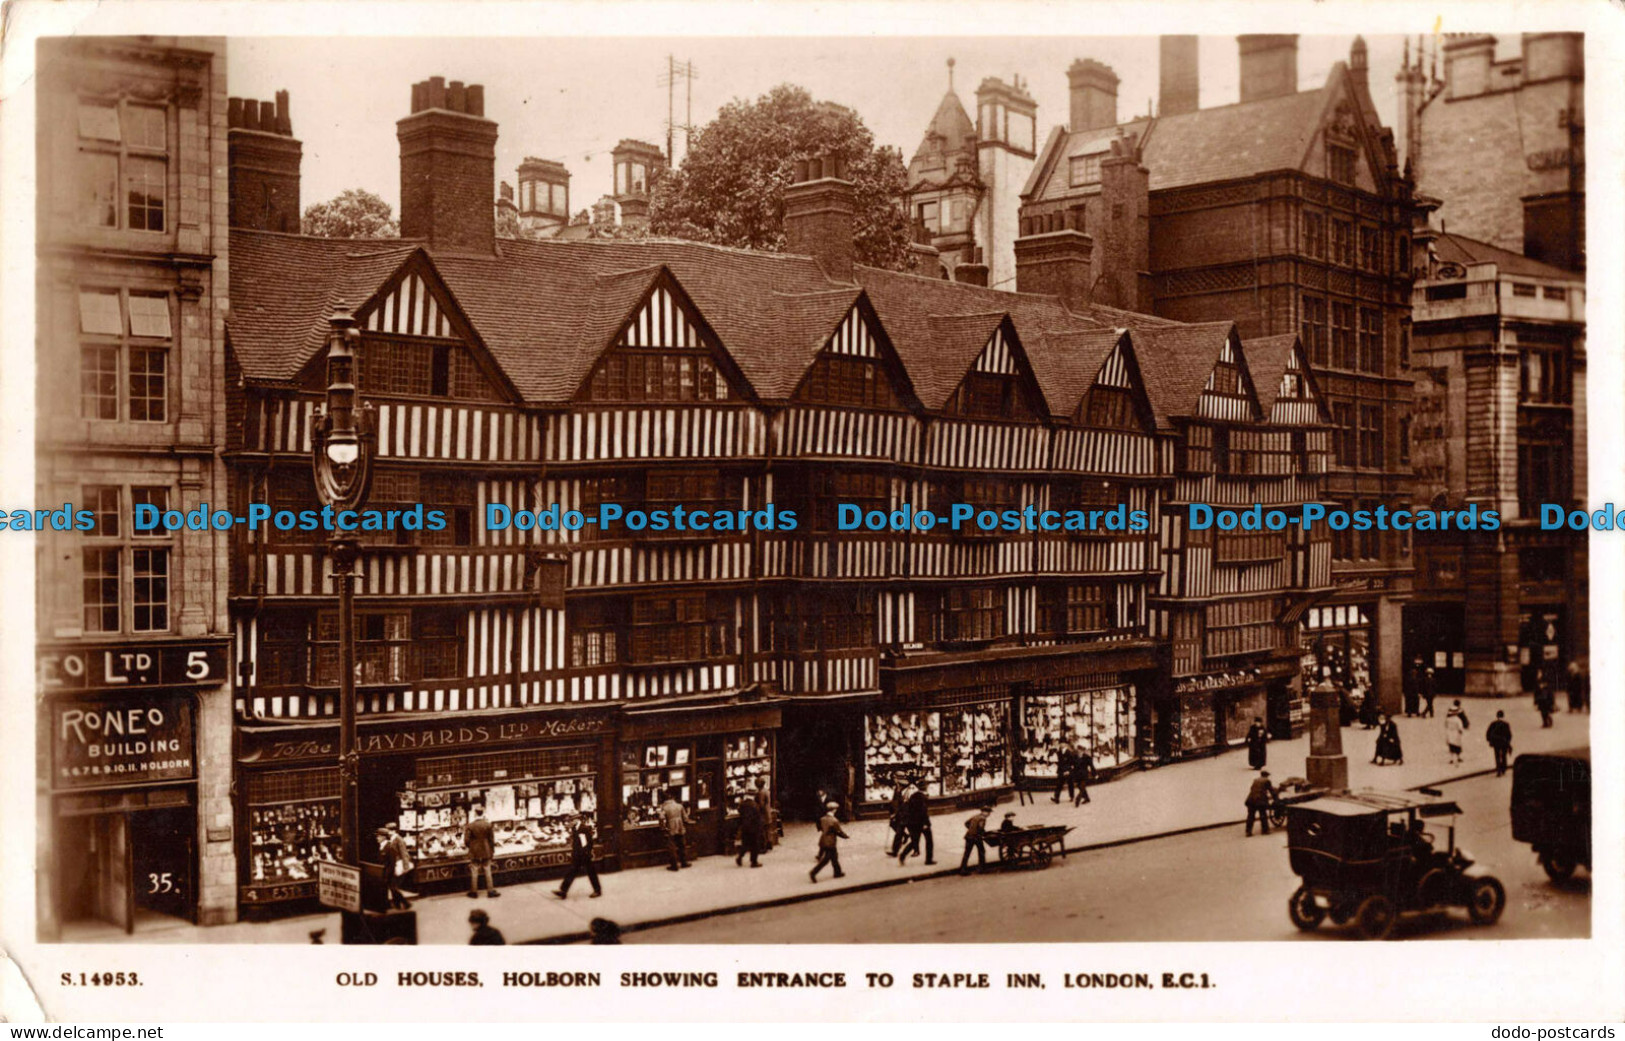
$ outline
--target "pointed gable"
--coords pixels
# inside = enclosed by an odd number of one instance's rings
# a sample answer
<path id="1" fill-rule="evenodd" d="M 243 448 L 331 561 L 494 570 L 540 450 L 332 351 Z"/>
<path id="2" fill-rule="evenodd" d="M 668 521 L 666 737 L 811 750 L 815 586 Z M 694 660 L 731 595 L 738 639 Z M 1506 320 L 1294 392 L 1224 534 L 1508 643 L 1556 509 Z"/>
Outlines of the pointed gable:
<path id="1" fill-rule="evenodd" d="M 918 403 L 903 367 L 865 296 L 860 292 L 834 330 L 827 338 L 794 388 L 793 400 L 806 404 L 827 404 L 896 409 L 916 408 Z M 819 302 L 801 301 L 804 307 Z M 851 293 L 841 293 L 842 298 L 850 298 Z"/>
<path id="2" fill-rule="evenodd" d="M 1273 425 L 1312 425 L 1329 421 L 1329 413 L 1297 334 L 1285 334 L 1279 336 L 1259 338 L 1247 342 L 1247 357 L 1258 388 L 1259 402 Z"/>
<path id="3" fill-rule="evenodd" d="M 590 373 L 582 378 L 575 397 L 584 401 L 648 402 L 719 401 L 751 395 L 750 385 L 726 351 L 707 330 L 694 305 L 670 271 L 665 266 L 598 277 L 588 321 L 583 325 L 583 350 L 575 359 L 592 358 Z M 598 347 L 596 359 L 588 352 Z"/>
<path id="4" fill-rule="evenodd" d="M 999 419 L 1041 419 L 1047 415 L 1046 403 L 1008 317 L 1001 315 L 997 319 L 985 343 L 945 405 L 945 412 L 968 418 Z M 975 326 L 977 319 L 972 317 L 965 320 L 933 319 L 933 326 Z"/>
<path id="5" fill-rule="evenodd" d="M 1075 418 L 1077 422 L 1088 427 L 1149 432 L 1153 429 L 1152 413 L 1127 330 L 1118 331 L 1117 341 L 1101 365 L 1091 386 L 1080 403 Z"/>
<path id="6" fill-rule="evenodd" d="M 1262 412 L 1238 337 L 1232 328 L 1224 340 L 1217 359 L 1210 370 L 1197 405 L 1196 414 L 1204 418 L 1232 421 L 1245 421 L 1262 419 Z"/>

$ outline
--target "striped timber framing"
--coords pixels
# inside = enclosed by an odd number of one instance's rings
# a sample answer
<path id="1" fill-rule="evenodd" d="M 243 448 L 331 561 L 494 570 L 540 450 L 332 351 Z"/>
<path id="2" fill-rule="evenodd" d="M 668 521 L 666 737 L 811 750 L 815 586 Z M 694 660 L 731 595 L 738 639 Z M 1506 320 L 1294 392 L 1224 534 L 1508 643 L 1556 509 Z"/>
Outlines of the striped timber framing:
<path id="1" fill-rule="evenodd" d="M 772 415 L 769 451 L 777 458 L 848 458 L 881 460 L 907 465 L 919 457 L 924 426 L 916 411 L 871 410 L 795 403 Z M 856 301 L 818 354 L 869 359 L 892 381 L 898 400 L 915 403 L 902 364 L 878 327 L 865 298 Z"/>
<path id="2" fill-rule="evenodd" d="M 1309 426 L 1325 422 L 1324 404 L 1300 344 L 1294 346 L 1289 355 L 1270 415 L 1270 423 L 1285 426 Z"/>
<path id="3" fill-rule="evenodd" d="M 1209 376 L 1197 405 L 1197 415 L 1207 419 L 1245 421 L 1262 418 L 1262 413 L 1240 345 L 1238 337 L 1232 332 L 1223 345 L 1213 371 Z M 1240 393 L 1226 391 L 1220 381 L 1221 373 L 1233 369 Z"/>

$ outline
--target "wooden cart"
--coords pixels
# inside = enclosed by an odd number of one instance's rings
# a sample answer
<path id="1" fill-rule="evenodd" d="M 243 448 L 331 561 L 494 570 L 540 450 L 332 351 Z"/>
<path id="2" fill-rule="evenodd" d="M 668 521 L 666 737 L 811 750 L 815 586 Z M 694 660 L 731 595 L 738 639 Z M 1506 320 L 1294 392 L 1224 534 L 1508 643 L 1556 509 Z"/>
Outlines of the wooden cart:
<path id="1" fill-rule="evenodd" d="M 1047 867 L 1057 850 L 1065 858 L 1065 836 L 1075 829 L 1068 826 L 1035 825 L 1010 831 L 993 830 L 986 833 L 985 838 L 988 843 L 997 847 L 999 852 L 997 864 L 1001 867 Z"/>

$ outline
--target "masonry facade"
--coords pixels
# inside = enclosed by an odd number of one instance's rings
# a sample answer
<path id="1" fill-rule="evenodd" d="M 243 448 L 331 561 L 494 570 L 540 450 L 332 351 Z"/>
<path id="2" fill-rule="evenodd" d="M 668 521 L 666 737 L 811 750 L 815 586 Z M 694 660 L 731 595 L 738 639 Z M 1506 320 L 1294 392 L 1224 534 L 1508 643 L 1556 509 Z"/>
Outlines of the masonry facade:
<path id="1" fill-rule="evenodd" d="M 1096 62 L 1078 62 L 1070 71 L 1073 121 L 1052 132 L 1024 189 L 1017 253 L 1018 289 L 1060 293 L 1074 307 L 1105 304 L 1188 322 L 1233 320 L 1244 339 L 1298 333 L 1331 415 L 1331 463 L 1322 490 L 1328 500 L 1360 509 L 1407 499 L 1409 474 L 1401 442 L 1410 409 L 1410 232 L 1416 213 L 1411 184 L 1401 171 L 1391 131 L 1383 127 L 1371 101 L 1365 44 L 1356 39 L 1348 62 L 1335 65 L 1321 88 L 1298 91 L 1296 36 L 1240 37 L 1241 102 L 1216 108 L 1199 108 L 1194 85 L 1195 40 L 1170 36 L 1162 41 L 1164 104 L 1158 115 L 1120 123 L 1116 113 L 1116 78 Z M 1362 538 L 1343 531 L 1332 540 L 1334 588 L 1305 618 L 1314 672 L 1326 672 L 1357 693 L 1374 690 L 1387 710 L 1399 707 L 1402 682 L 1401 609 L 1411 584 L 1410 543 L 1404 533 L 1378 533 Z"/>
<path id="2" fill-rule="evenodd" d="M 38 920 L 41 939 L 93 939 L 108 928 L 132 931 L 167 916 L 213 925 L 236 919 L 235 857 L 230 755 L 232 740 L 224 539 L 208 532 L 138 530 L 137 509 L 186 511 L 226 502 L 225 473 L 215 454 L 223 433 L 223 351 L 227 269 L 225 41 L 219 39 L 142 37 L 42 40 L 39 53 L 37 503 L 73 505 L 94 515 L 92 529 L 39 534 L 37 625 L 39 669 Z"/>

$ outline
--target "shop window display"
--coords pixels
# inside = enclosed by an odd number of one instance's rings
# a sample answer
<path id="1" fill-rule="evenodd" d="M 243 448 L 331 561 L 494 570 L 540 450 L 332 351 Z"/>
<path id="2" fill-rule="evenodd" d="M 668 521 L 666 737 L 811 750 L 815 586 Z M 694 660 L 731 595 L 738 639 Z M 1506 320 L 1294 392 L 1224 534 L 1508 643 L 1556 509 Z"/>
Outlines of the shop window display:
<path id="1" fill-rule="evenodd" d="M 1372 663 L 1370 610 L 1362 605 L 1341 605 L 1336 607 L 1311 608 L 1305 615 L 1305 640 L 1311 651 L 1304 659 L 1305 679 L 1316 684 L 1327 675 L 1357 706 L 1371 687 Z"/>
<path id="2" fill-rule="evenodd" d="M 698 771 L 691 744 L 663 742 L 622 746 L 621 762 L 623 825 L 628 828 L 651 827 L 659 824 L 658 808 L 669 790 L 675 793 L 677 800 L 690 810 L 705 810 L 711 807 L 710 780 Z"/>
<path id="3" fill-rule="evenodd" d="M 888 802 L 898 787 L 912 781 L 920 784 L 930 796 L 950 796 L 1002 786 L 1009 783 L 1009 703 L 995 702 L 933 711 L 868 715 L 865 720 L 865 800 Z"/>
<path id="4" fill-rule="evenodd" d="M 724 739 L 725 780 L 728 811 L 732 816 L 735 799 L 761 789 L 772 792 L 772 757 L 771 736 L 766 733 L 752 733 Z"/>
<path id="5" fill-rule="evenodd" d="M 343 844 L 338 830 L 340 812 L 338 774 L 331 770 L 301 770 L 252 776 L 248 782 L 247 804 L 250 882 L 256 886 L 314 881 L 320 860 L 337 860 Z"/>
<path id="6" fill-rule="evenodd" d="M 473 806 L 482 806 L 492 823 L 496 857 L 500 857 L 566 847 L 573 817 L 595 814 L 597 810 L 592 747 L 421 760 L 415 777 L 399 795 L 399 827 L 415 859 L 423 863 L 464 858 L 467 854 L 463 833 Z"/>
<path id="7" fill-rule="evenodd" d="M 1088 749 L 1097 770 L 1115 767 L 1133 759 L 1136 728 L 1134 717 L 1135 695 L 1133 687 L 1114 687 L 1104 689 L 1025 696 L 1022 701 L 1020 753 L 1026 777 L 1053 779 L 1056 775 L 1060 749 L 1063 744 Z"/>

